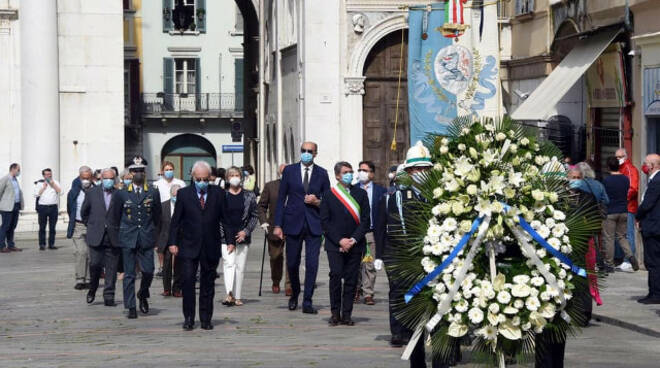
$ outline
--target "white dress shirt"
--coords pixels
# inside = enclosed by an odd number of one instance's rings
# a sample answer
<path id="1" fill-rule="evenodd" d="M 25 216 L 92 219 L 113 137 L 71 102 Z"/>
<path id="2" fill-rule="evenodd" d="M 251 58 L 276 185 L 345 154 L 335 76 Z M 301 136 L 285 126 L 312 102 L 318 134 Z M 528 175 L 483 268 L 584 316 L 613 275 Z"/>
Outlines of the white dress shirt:
<path id="1" fill-rule="evenodd" d="M 161 199 L 161 201 L 165 201 L 170 200 L 171 196 L 171 189 L 172 185 L 178 185 L 182 188 L 186 186 L 185 182 L 182 180 L 177 178 L 173 178 L 169 183 L 165 178 L 161 178 L 153 184 L 158 188 Z"/>
<path id="2" fill-rule="evenodd" d="M 368 198 L 371 210 L 370 213 L 370 229 L 373 229 L 373 185 L 372 181 L 367 183 L 360 183 L 360 188 L 366 191 L 368 195 Z"/>
<path id="3" fill-rule="evenodd" d="M 38 201 L 38 205 L 57 205 L 58 203 L 59 195 L 52 186 L 47 184 L 46 188 L 40 196 L 39 193 L 43 187 L 44 183 L 42 180 L 42 182 L 38 182 L 35 186 L 34 190 L 34 194 L 35 198 L 39 197 Z M 54 186 L 60 187 L 58 182 L 53 179 L 52 181 Z"/>
<path id="4" fill-rule="evenodd" d="M 305 171 L 307 168 L 308 170 L 308 179 L 310 183 L 311 181 L 311 177 L 314 166 L 314 164 L 313 163 L 308 166 L 305 166 L 305 165 L 301 163 L 300 165 L 301 169 L 301 182 L 304 183 Z"/>
<path id="5" fill-rule="evenodd" d="M 76 221 L 82 221 L 81 212 L 82 205 L 83 205 L 86 194 L 85 194 L 84 190 L 80 190 L 79 194 L 76 201 Z"/>

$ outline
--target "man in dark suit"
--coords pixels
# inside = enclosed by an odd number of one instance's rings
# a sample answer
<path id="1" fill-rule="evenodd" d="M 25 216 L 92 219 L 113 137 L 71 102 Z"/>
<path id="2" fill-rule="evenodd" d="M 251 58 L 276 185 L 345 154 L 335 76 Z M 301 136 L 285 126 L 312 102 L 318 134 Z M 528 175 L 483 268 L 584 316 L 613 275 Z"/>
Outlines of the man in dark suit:
<path id="1" fill-rule="evenodd" d="M 657 174 L 660 170 L 660 155 L 656 154 L 651 154 L 646 157 L 645 164 L 649 170 L 649 181 L 645 192 L 642 197 L 642 201 L 636 216 L 643 237 L 644 249 L 644 263 L 648 271 L 648 278 L 649 294 L 644 298 L 637 301 L 643 304 L 660 304 L 660 175 Z"/>
<path id="2" fill-rule="evenodd" d="M 279 191 L 281 179 L 277 179 L 266 183 L 259 199 L 258 206 L 258 214 L 262 229 L 267 232 L 268 249 L 270 260 L 270 264 L 272 284 L 272 292 L 277 295 L 280 291 L 280 282 L 282 278 L 284 258 L 284 254 L 285 240 L 273 235 L 273 226 Z M 292 292 L 289 279 L 288 272 L 285 272 L 285 296 L 291 296 Z M 280 177 L 286 165 L 282 164 L 279 168 Z"/>
<path id="3" fill-rule="evenodd" d="M 321 223 L 326 240 L 325 244 L 330 270 L 329 286 L 330 290 L 331 316 L 329 323 L 333 327 L 341 323 L 350 326 L 355 325 L 352 320 L 353 298 L 357 284 L 357 280 L 360 269 L 360 263 L 366 244 L 365 235 L 371 226 L 370 219 L 371 214 L 368 196 L 366 192 L 356 186 L 351 187 L 353 172 L 352 166 L 348 163 L 342 161 L 335 164 L 334 171 L 338 184 L 323 194 L 323 199 L 320 210 L 321 214 Z M 344 280 L 342 292 L 342 279 Z"/>
<path id="4" fill-rule="evenodd" d="M 96 291 L 99 285 L 99 280 L 105 268 L 103 299 L 106 306 L 115 306 L 115 286 L 120 250 L 115 232 L 108 231 L 110 227 L 109 215 L 111 211 L 112 198 L 116 192 L 115 186 L 117 182 L 114 170 L 110 168 L 102 169 L 102 185 L 91 188 L 85 197 L 81 211 L 82 221 L 87 226 L 86 239 L 89 250 L 90 287 L 86 300 L 88 304 L 94 303 Z"/>
<path id="5" fill-rule="evenodd" d="M 193 166 L 192 173 L 194 184 L 183 188 L 178 191 L 174 212 L 170 226 L 169 251 L 178 258 L 179 266 L 181 270 L 183 299 L 183 312 L 184 318 L 183 329 L 189 331 L 194 328 L 195 314 L 195 285 L 197 269 L 201 267 L 200 276 L 199 309 L 201 328 L 207 330 L 213 329 L 212 319 L 213 311 L 215 272 L 221 256 L 221 245 L 224 237 L 231 246 L 236 234 L 223 233 L 222 224 L 224 220 L 223 212 L 225 196 L 224 191 L 217 186 L 209 185 L 211 168 L 205 161 L 198 161 Z"/>
<path id="6" fill-rule="evenodd" d="M 374 266 L 375 247 L 373 230 L 378 214 L 378 201 L 383 195 L 387 193 L 387 189 L 373 182 L 375 175 L 375 164 L 370 161 L 363 161 L 359 163 L 358 176 L 358 183 L 356 186 L 367 192 L 370 207 L 371 211 L 370 216 L 369 229 L 366 235 L 366 244 L 364 257 L 362 260 L 360 273 L 358 277 L 358 286 L 356 289 L 355 302 L 359 301 L 359 292 L 361 291 L 364 296 L 364 303 L 368 305 L 374 305 L 374 289 L 376 278 L 376 270 Z"/>
<path id="7" fill-rule="evenodd" d="M 313 314 L 317 313 L 312 304 L 312 300 L 317 273 L 322 231 L 319 208 L 322 194 L 330 188 L 328 175 L 325 169 L 312 163 L 317 154 L 318 148 L 317 144 L 313 142 L 304 142 L 301 147 L 301 159 L 300 163 L 287 166 L 283 172 L 278 197 L 273 234 L 282 240 L 286 234 L 286 259 L 292 290 L 292 294 L 288 304 L 289 310 L 296 310 L 298 305 L 298 298 L 301 290 L 299 275 L 302 247 L 302 242 L 305 241 L 305 284 L 302 313 Z"/>
<path id="8" fill-rule="evenodd" d="M 149 311 L 149 305 L 147 300 L 150 296 L 149 290 L 154 274 L 154 248 L 156 241 L 156 230 L 159 226 L 161 215 L 161 203 L 158 189 L 146 183 L 146 177 L 145 172 L 146 162 L 143 158 L 138 156 L 128 168 L 133 175 L 133 182 L 124 190 L 119 191 L 113 196 L 110 208 L 110 218 L 112 231 L 117 232 L 118 243 L 122 249 L 122 255 L 124 272 L 123 287 L 124 306 L 128 311 L 128 319 L 137 319 L 135 287 L 136 271 L 136 263 L 139 264 L 142 276 L 138 295 L 140 311 L 147 315 Z"/>

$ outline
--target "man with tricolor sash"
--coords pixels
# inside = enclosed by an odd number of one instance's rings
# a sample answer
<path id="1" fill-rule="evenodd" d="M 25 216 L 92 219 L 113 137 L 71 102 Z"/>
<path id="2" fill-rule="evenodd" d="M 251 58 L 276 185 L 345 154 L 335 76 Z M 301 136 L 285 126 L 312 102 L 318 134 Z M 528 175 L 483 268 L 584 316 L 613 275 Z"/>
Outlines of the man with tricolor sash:
<path id="1" fill-rule="evenodd" d="M 320 209 L 321 224 L 325 238 L 325 244 L 330 270 L 329 281 L 331 312 L 330 325 L 335 326 L 339 324 L 350 326 L 355 325 L 351 318 L 358 275 L 361 260 L 366 244 L 365 235 L 370 227 L 370 209 L 368 195 L 363 189 L 351 186 L 353 178 L 353 170 L 351 164 L 342 161 L 337 163 L 334 168 L 337 184 L 324 193 Z"/>

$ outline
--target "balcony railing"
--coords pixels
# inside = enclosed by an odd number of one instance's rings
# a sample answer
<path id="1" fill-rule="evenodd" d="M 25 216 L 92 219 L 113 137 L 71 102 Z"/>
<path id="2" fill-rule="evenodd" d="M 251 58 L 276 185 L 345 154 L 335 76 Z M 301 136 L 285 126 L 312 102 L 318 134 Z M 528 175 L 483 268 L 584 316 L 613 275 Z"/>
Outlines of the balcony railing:
<path id="1" fill-rule="evenodd" d="M 242 101 L 237 101 L 236 94 L 226 93 L 199 93 L 195 94 L 143 93 L 142 96 L 142 111 L 143 115 L 169 115 L 174 114 L 178 115 L 201 114 L 234 115 L 237 113 L 242 113 L 243 108 Z"/>

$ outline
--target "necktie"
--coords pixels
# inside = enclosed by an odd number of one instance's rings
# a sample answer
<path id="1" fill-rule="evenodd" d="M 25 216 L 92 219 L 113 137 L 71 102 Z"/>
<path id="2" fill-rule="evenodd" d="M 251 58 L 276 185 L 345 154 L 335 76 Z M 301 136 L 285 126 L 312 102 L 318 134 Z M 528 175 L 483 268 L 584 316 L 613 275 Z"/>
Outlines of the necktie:
<path id="1" fill-rule="evenodd" d="M 305 172 L 303 180 L 303 185 L 305 193 L 308 193 L 309 191 L 309 168 L 305 168 Z"/>
<path id="2" fill-rule="evenodd" d="M 202 209 L 206 208 L 205 207 L 205 201 L 204 199 L 205 191 L 201 190 L 200 193 L 200 204 Z"/>

